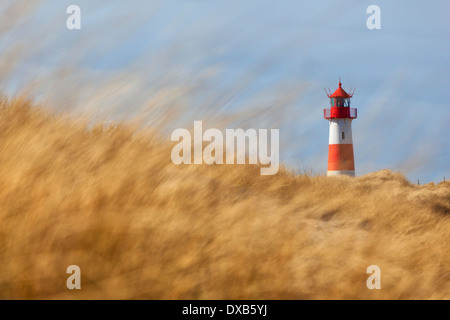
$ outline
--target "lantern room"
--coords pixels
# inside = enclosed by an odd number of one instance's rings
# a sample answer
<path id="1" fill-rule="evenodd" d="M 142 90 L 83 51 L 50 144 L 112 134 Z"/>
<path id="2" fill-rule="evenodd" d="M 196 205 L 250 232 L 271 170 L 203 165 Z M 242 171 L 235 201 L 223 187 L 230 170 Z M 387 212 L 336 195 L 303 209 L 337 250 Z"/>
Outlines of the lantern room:
<path id="1" fill-rule="evenodd" d="M 356 108 L 350 108 L 350 101 L 352 97 L 354 92 L 348 93 L 342 88 L 342 84 L 339 80 L 339 86 L 334 93 L 328 92 L 327 91 L 327 95 L 330 99 L 330 104 L 331 108 L 327 109 L 324 109 L 324 119 L 337 118 L 351 118 L 353 119 L 357 117 L 356 112 Z"/>

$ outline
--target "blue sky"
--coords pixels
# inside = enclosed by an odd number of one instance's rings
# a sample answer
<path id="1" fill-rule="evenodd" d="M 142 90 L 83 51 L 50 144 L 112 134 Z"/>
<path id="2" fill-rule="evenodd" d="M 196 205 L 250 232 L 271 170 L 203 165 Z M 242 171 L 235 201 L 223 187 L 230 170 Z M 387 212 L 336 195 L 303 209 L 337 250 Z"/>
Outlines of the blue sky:
<path id="1" fill-rule="evenodd" d="M 35 7 L 23 9 L 22 19 L 14 19 L 0 37 L 0 50 L 6 52 L 16 45 L 25 50 L 10 73 L 2 75 L 1 84 L 7 91 L 17 92 L 29 81 L 40 82 L 28 92 L 56 105 L 71 96 L 71 107 L 116 114 L 118 118 L 138 114 L 167 85 L 187 107 L 183 112 L 183 124 L 196 120 L 210 121 L 237 112 L 239 116 L 226 126 L 280 127 L 280 158 L 291 168 L 326 172 L 328 125 L 321 110 L 329 105 L 323 88 L 335 89 L 340 76 L 344 88 L 357 87 L 352 105 L 358 108 L 358 117 L 353 124 L 357 175 L 386 168 L 403 172 L 411 181 L 440 182 L 443 176 L 450 178 L 450 140 L 447 127 L 450 116 L 449 100 L 447 94 L 450 84 L 450 4 L 446 1 L 302 1 L 292 0 L 270 1 L 255 0 L 237 1 L 200 0 L 130 1 L 35 1 Z M 82 30 L 70 31 L 65 27 L 66 9 L 69 4 L 78 4 L 82 11 Z M 366 26 L 366 7 L 376 3 L 381 9 L 381 30 L 368 30 Z M 186 97 L 179 93 L 179 87 L 196 87 L 195 93 Z M 65 81 L 60 80 L 62 66 L 74 69 Z M 28 1 L 1 1 L 0 11 L 10 4 Z M 160 102 L 164 108 L 173 108 L 173 102 Z M 159 116 L 158 111 L 149 114 L 153 120 Z"/>

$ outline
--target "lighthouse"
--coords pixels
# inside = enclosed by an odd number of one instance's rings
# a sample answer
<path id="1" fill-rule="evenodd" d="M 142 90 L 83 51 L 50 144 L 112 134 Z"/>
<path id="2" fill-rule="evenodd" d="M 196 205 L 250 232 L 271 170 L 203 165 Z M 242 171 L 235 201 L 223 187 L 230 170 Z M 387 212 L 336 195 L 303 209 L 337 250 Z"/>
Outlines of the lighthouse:
<path id="1" fill-rule="evenodd" d="M 324 109 L 324 118 L 329 121 L 329 140 L 328 163 L 327 176 L 346 175 L 355 176 L 355 170 L 353 146 L 351 123 L 353 119 L 357 118 L 357 108 L 350 108 L 350 100 L 352 97 L 354 92 L 347 93 L 342 87 L 340 80 L 339 83 L 339 88 L 333 93 L 327 91 L 327 95 L 330 99 L 330 108 Z"/>

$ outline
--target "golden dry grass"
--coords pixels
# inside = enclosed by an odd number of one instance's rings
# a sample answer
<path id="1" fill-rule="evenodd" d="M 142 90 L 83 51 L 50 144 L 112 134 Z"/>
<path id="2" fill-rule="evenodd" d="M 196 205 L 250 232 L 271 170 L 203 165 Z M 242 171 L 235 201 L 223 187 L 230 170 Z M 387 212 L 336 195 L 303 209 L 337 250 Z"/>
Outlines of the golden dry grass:
<path id="1" fill-rule="evenodd" d="M 410 183 L 400 174 L 385 170 L 356 178 L 295 175 L 283 168 L 276 176 L 262 176 L 256 166 L 205 165 L 175 166 L 170 161 L 171 143 L 150 133 L 137 133 L 131 125 L 101 126 L 88 127 L 85 123 L 50 114 L 22 99 L 9 100 L 2 97 L 0 110 L 0 299 L 30 298 L 35 299 L 111 299 L 115 298 L 192 299 L 450 299 L 450 183 L 419 186 Z M 66 267 L 73 264 L 79 265 L 82 273 L 82 289 L 71 291 L 66 288 Z M 367 290 L 365 269 L 373 263 L 381 267 L 382 290 Z"/>

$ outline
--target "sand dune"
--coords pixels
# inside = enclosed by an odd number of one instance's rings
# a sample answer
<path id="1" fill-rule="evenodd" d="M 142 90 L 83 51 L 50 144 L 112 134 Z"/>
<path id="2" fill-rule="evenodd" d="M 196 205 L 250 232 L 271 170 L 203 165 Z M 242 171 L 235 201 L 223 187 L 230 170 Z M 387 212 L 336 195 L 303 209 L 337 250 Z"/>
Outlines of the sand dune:
<path id="1" fill-rule="evenodd" d="M 450 258 L 448 247 L 450 236 L 450 183 L 419 185 L 410 184 L 402 174 L 384 170 L 356 178 L 296 175 L 282 168 L 276 176 L 262 176 L 255 165 L 175 166 L 170 161 L 171 142 L 152 133 L 137 133 L 130 124 L 88 126 L 85 122 L 53 115 L 23 99 L 8 100 L 2 97 L 0 114 L 0 298 L 71 298 L 232 299 L 339 299 L 411 299 L 450 299 Z M 66 288 L 66 267 L 73 264 L 79 265 L 82 273 L 82 289 L 71 291 Z M 366 267 L 376 264 L 382 269 L 382 290 L 367 290 Z"/>

